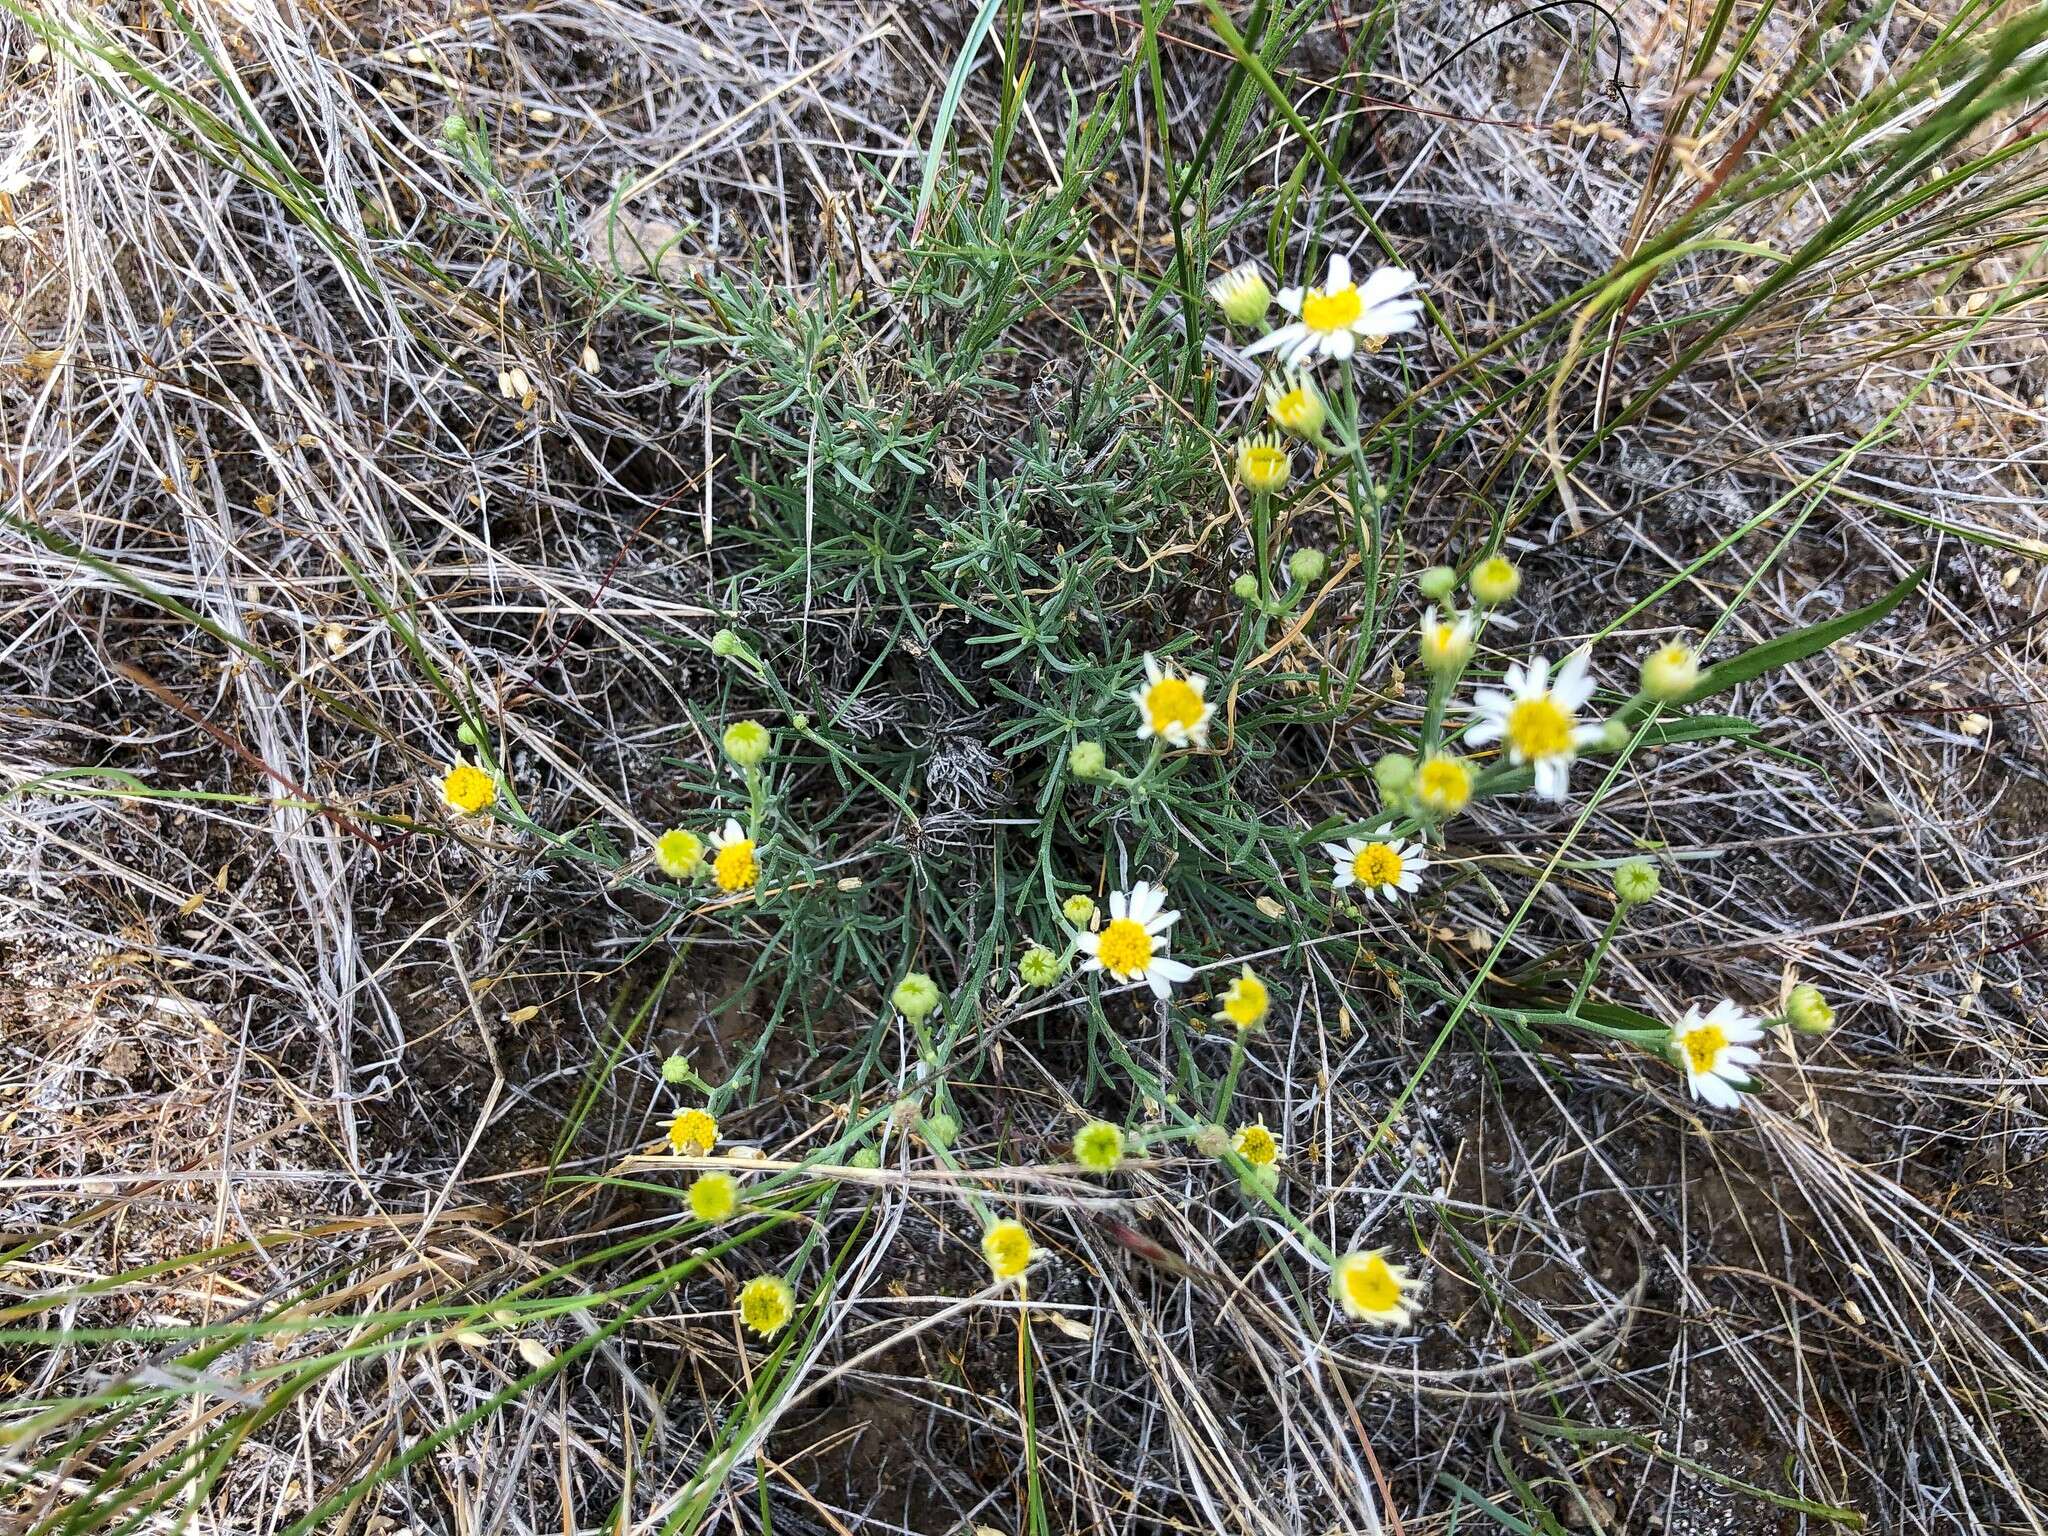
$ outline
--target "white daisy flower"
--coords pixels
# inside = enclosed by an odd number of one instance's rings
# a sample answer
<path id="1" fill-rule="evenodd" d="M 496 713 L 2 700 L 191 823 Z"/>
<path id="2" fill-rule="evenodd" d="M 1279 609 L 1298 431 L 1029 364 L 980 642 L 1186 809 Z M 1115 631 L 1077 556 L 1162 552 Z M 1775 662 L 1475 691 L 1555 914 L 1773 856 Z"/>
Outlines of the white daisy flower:
<path id="1" fill-rule="evenodd" d="M 1204 747 L 1215 706 L 1204 701 L 1206 679 L 1198 674 L 1179 675 L 1159 665 L 1149 653 L 1143 657 L 1147 683 L 1129 695 L 1140 714 L 1139 739 L 1157 736 L 1173 747 Z"/>
<path id="2" fill-rule="evenodd" d="M 1335 872 L 1334 885 L 1339 890 L 1355 885 L 1390 902 L 1419 889 L 1420 874 L 1429 866 L 1421 845 L 1399 840 L 1372 840 L 1354 837 L 1340 843 L 1323 843 L 1323 851 L 1332 859 Z"/>
<path id="3" fill-rule="evenodd" d="M 1287 287 L 1276 296 L 1280 307 L 1298 317 L 1244 348 L 1248 356 L 1274 350 L 1285 368 L 1309 366 L 1323 355 L 1341 361 L 1349 360 L 1361 343 L 1373 350 L 1387 335 L 1417 329 L 1422 308 L 1420 300 L 1408 297 L 1418 286 L 1413 274 L 1400 268 L 1378 267 L 1361 286 L 1353 281 L 1350 263 L 1342 254 L 1332 254 L 1325 283 L 1320 287 Z"/>
<path id="4" fill-rule="evenodd" d="M 1181 914 L 1176 910 L 1162 910 L 1167 896 L 1163 888 L 1141 881 L 1129 893 L 1117 892 L 1110 895 L 1110 920 L 1097 932 L 1076 933 L 1078 948 L 1089 957 L 1080 968 L 1084 971 L 1102 971 L 1119 981 L 1144 980 L 1160 1000 L 1169 997 L 1172 984 L 1188 980 L 1194 973 L 1190 966 L 1167 957 L 1167 932 Z"/>
<path id="5" fill-rule="evenodd" d="M 1561 801 L 1567 793 L 1569 769 L 1578 749 L 1602 738 L 1600 723 L 1579 723 L 1576 713 L 1589 701 L 1594 690 L 1588 650 L 1580 650 L 1564 661 L 1552 681 L 1547 660 L 1537 655 L 1526 668 L 1511 664 L 1506 671 L 1504 689 L 1481 688 L 1475 695 L 1476 718 L 1464 736 L 1467 744 L 1478 745 L 1505 740 L 1509 762 L 1533 765 L 1535 793 L 1548 800 Z"/>
<path id="6" fill-rule="evenodd" d="M 1399 1329 L 1407 1327 L 1421 1308 L 1415 1293 L 1422 1289 L 1422 1282 L 1410 1276 L 1407 1266 L 1388 1263 L 1382 1250 L 1348 1252 L 1337 1259 L 1332 1276 L 1332 1291 L 1343 1312 L 1352 1319 Z"/>
<path id="7" fill-rule="evenodd" d="M 1764 1036 L 1761 1021 L 1739 1009 L 1733 1001 L 1723 1000 L 1702 1017 L 1697 1006 L 1689 1008 L 1672 1032 L 1673 1053 L 1686 1076 L 1692 1096 L 1720 1109 L 1737 1109 L 1752 1079 L 1746 1069 L 1762 1060 L 1753 1043 Z"/>

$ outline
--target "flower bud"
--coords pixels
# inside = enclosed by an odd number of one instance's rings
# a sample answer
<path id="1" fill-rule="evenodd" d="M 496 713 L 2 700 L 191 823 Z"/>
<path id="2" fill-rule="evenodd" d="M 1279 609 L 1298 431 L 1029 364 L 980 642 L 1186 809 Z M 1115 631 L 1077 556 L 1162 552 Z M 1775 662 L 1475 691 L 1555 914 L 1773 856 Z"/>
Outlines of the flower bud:
<path id="1" fill-rule="evenodd" d="M 1700 670 L 1694 651 L 1682 643 L 1674 641 L 1656 649 L 1644 658 L 1641 669 L 1641 689 L 1649 698 L 1662 702 L 1673 702 L 1685 696 L 1698 682 Z"/>
<path id="2" fill-rule="evenodd" d="M 1247 572 L 1236 576 L 1231 589 L 1234 596 L 1243 601 L 1249 602 L 1257 598 L 1259 592 L 1258 581 L 1254 574 Z"/>
<path id="3" fill-rule="evenodd" d="M 1612 876 L 1615 895 L 1620 902 L 1632 906 L 1649 902 L 1657 896 L 1661 885 L 1657 871 L 1648 861 L 1641 859 L 1627 859 L 1615 868 Z"/>
<path id="4" fill-rule="evenodd" d="M 721 628 L 711 637 L 710 648 L 714 655 L 723 658 L 731 658 L 740 655 L 743 649 L 743 643 L 735 631 L 729 628 Z"/>
<path id="5" fill-rule="evenodd" d="M 743 720 L 735 722 L 727 728 L 723 736 L 723 749 L 727 757 L 736 765 L 743 769 L 757 769 L 768 757 L 773 745 L 772 731 L 757 721 Z"/>
<path id="6" fill-rule="evenodd" d="M 1441 604 L 1448 600 L 1457 587 L 1457 575 L 1450 566 L 1436 565 L 1425 569 L 1417 576 L 1417 587 L 1422 596 L 1430 602 Z"/>
<path id="7" fill-rule="evenodd" d="M 1074 893 L 1062 902 L 1061 911 L 1066 921 L 1077 929 L 1086 929 L 1093 919 L 1097 909 L 1092 899 L 1084 893 Z"/>
<path id="8" fill-rule="evenodd" d="M 1043 945 L 1034 945 L 1023 955 L 1018 964 L 1019 974 L 1024 983 L 1035 988 L 1049 987 L 1059 979 L 1062 969 L 1059 957 Z"/>
<path id="9" fill-rule="evenodd" d="M 1255 264 L 1247 262 L 1218 277 L 1208 285 L 1208 292 L 1231 324 L 1243 327 L 1258 323 L 1267 315 L 1272 299 L 1271 290 Z"/>
<path id="10" fill-rule="evenodd" d="M 1793 987 L 1788 998 L 1786 1017 L 1796 1031 L 1804 1034 L 1817 1035 L 1825 1033 L 1832 1028 L 1835 1020 L 1835 1011 L 1817 987 L 1803 983 Z"/>
<path id="11" fill-rule="evenodd" d="M 1489 606 L 1496 606 L 1511 601 L 1519 591 L 1522 579 L 1519 570 L 1504 557 L 1494 556 L 1482 561 L 1472 572 L 1469 581 L 1471 592 L 1476 600 Z"/>
<path id="12" fill-rule="evenodd" d="M 1101 1173 L 1113 1172 L 1121 1163 L 1125 1154 L 1125 1136 L 1118 1127 L 1106 1121 L 1096 1120 L 1084 1125 L 1074 1138 L 1074 1160 L 1091 1171 Z"/>
<path id="13" fill-rule="evenodd" d="M 955 1117 L 940 1111 L 925 1118 L 922 1127 L 923 1134 L 928 1143 L 938 1149 L 948 1149 L 955 1143 L 959 1133 L 959 1126 Z"/>
<path id="14" fill-rule="evenodd" d="M 1329 559 L 1322 550 L 1314 548 L 1303 548 L 1295 551 L 1289 559 L 1288 570 L 1293 581 L 1306 585 L 1322 581 L 1329 569 Z"/>
<path id="15" fill-rule="evenodd" d="M 1405 794 L 1412 786 L 1416 777 L 1417 765 L 1415 758 L 1405 753 L 1389 753 L 1375 760 L 1371 768 L 1373 778 L 1384 799 L 1391 800 Z"/>
<path id="16" fill-rule="evenodd" d="M 1256 434 L 1245 439 L 1239 444 L 1236 455 L 1236 477 L 1250 491 L 1269 494 L 1284 488 L 1291 476 L 1291 457 L 1279 438 L 1270 434 Z"/>
<path id="17" fill-rule="evenodd" d="M 662 1061 L 661 1074 L 664 1082 L 672 1086 L 679 1086 L 689 1081 L 692 1075 L 688 1060 L 679 1053 L 672 1053 Z"/>
<path id="18" fill-rule="evenodd" d="M 879 1152 L 873 1146 L 864 1146 L 855 1150 L 849 1159 L 849 1165 L 855 1169 L 872 1170 L 879 1167 Z"/>
<path id="19" fill-rule="evenodd" d="M 1101 743 L 1093 740 L 1083 740 L 1076 743 L 1069 753 L 1068 764 L 1069 770 L 1075 778 L 1085 781 L 1093 781 L 1103 777 L 1107 769 L 1106 752 Z"/>
<path id="20" fill-rule="evenodd" d="M 1289 373 L 1284 382 L 1268 382 L 1265 393 L 1268 415 L 1275 425 L 1296 436 L 1306 439 L 1316 437 L 1327 420 L 1327 405 L 1312 380 L 1305 374 Z"/>
<path id="21" fill-rule="evenodd" d="M 932 978 L 923 973 L 910 973 L 899 982 L 892 993 L 892 1000 L 897 1009 L 913 1024 L 920 1024 L 941 1004 L 942 993 Z"/>

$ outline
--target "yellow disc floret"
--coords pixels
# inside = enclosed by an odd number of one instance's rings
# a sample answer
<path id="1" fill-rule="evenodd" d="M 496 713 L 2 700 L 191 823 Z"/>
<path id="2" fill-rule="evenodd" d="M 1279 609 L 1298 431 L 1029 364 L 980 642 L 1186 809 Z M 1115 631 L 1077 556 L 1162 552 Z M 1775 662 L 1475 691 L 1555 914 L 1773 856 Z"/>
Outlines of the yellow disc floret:
<path id="1" fill-rule="evenodd" d="M 771 1336 L 788 1324 L 794 1314 L 795 1298 L 790 1286 L 779 1277 L 763 1275 L 750 1280 L 742 1289 L 739 1299 L 739 1313 L 741 1321 L 746 1328 L 764 1337 Z"/>
<path id="2" fill-rule="evenodd" d="M 1404 868 L 1404 861 L 1393 845 L 1386 843 L 1372 843 L 1360 850 L 1353 858 L 1352 871 L 1354 878 L 1359 884 L 1374 888 L 1399 884 Z"/>
<path id="3" fill-rule="evenodd" d="M 1719 1060 L 1721 1053 L 1729 1044 L 1728 1036 L 1718 1024 L 1709 1021 L 1698 1025 L 1685 1032 L 1679 1037 L 1683 1052 L 1691 1069 L 1696 1073 L 1712 1072 Z"/>
<path id="4" fill-rule="evenodd" d="M 709 1153 L 715 1145 L 718 1137 L 718 1123 L 712 1115 L 700 1108 L 692 1108 L 679 1113 L 672 1121 L 667 1132 L 670 1145 L 679 1156 L 702 1156 Z"/>
<path id="5" fill-rule="evenodd" d="M 1277 1160 L 1279 1148 L 1276 1138 L 1263 1124 L 1253 1123 L 1240 1128 L 1233 1141 L 1234 1150 L 1247 1162 L 1257 1167 L 1272 1166 Z"/>
<path id="6" fill-rule="evenodd" d="M 1221 996 L 1221 1011 L 1216 1017 L 1219 1022 L 1227 1021 L 1242 1030 L 1254 1028 L 1264 1021 L 1270 1008 L 1270 994 L 1265 984 L 1246 967 Z"/>
<path id="7" fill-rule="evenodd" d="M 980 1246 L 994 1276 L 999 1279 L 1013 1278 L 1023 1273 L 1034 1257 L 1035 1248 L 1028 1230 L 1019 1221 L 1004 1219 L 996 1222 L 985 1232 Z"/>
<path id="8" fill-rule="evenodd" d="M 1414 797 L 1425 808 L 1439 815 L 1455 814 L 1470 802 L 1472 791 L 1472 776 L 1469 768 L 1462 759 L 1446 756 L 1434 756 L 1424 760 L 1417 768 L 1414 783 Z"/>
<path id="9" fill-rule="evenodd" d="M 1104 970 L 1114 975 L 1124 976 L 1142 973 L 1153 953 L 1153 939 L 1142 924 L 1129 918 L 1111 920 L 1101 933 L 1097 955 Z"/>
<path id="10" fill-rule="evenodd" d="M 715 882 L 722 891 L 737 892 L 752 888 L 759 879 L 759 867 L 753 839 L 743 839 L 723 845 L 718 850 L 713 864 Z"/>
<path id="11" fill-rule="evenodd" d="M 1570 753 L 1573 747 L 1574 718 L 1549 693 L 1523 698 L 1512 706 L 1506 725 L 1506 737 L 1524 761 L 1534 761 Z"/>
<path id="12" fill-rule="evenodd" d="M 443 801 L 453 810 L 464 815 L 476 815 L 493 804 L 496 798 L 495 784 L 491 776 L 478 766 L 465 762 L 458 762 L 449 769 L 442 782 Z"/>
<path id="13" fill-rule="evenodd" d="M 1334 332 L 1349 329 L 1363 314 L 1362 298 L 1356 283 L 1348 283 L 1331 291 L 1311 288 L 1304 294 L 1300 314 L 1301 322 L 1312 332 Z"/>

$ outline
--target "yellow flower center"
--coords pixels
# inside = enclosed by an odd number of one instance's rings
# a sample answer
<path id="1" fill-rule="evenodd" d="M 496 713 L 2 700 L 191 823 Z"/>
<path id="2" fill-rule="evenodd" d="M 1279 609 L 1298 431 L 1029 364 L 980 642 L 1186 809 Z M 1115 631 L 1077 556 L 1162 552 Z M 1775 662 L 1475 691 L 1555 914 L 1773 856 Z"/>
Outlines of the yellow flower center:
<path id="1" fill-rule="evenodd" d="M 684 830 L 674 829 L 664 833 L 656 842 L 656 857 L 659 867 L 671 877 L 681 879 L 696 871 L 702 860 L 702 844 L 696 835 Z"/>
<path id="2" fill-rule="evenodd" d="M 685 1156 L 701 1156 L 707 1154 L 717 1142 L 717 1122 L 709 1113 L 699 1109 L 690 1109 L 676 1116 L 669 1129 L 668 1138 L 672 1147 L 677 1154 Z"/>
<path id="3" fill-rule="evenodd" d="M 1267 1012 L 1269 1001 L 1268 992 L 1263 983 L 1254 978 L 1240 976 L 1232 984 L 1223 998 L 1223 1011 L 1230 1020 L 1242 1027 L 1248 1027 L 1259 1022 Z"/>
<path id="4" fill-rule="evenodd" d="M 1706 1023 L 1684 1034 L 1681 1041 L 1683 1052 L 1692 1071 L 1698 1075 L 1712 1072 L 1722 1050 L 1728 1045 L 1727 1035 L 1718 1024 Z"/>
<path id="5" fill-rule="evenodd" d="M 1400 1287 L 1385 1260 L 1375 1253 L 1346 1269 L 1343 1282 L 1349 1299 L 1361 1310 L 1372 1312 L 1386 1312 L 1398 1306 L 1401 1298 Z"/>
<path id="6" fill-rule="evenodd" d="M 1519 702 L 1513 706 L 1507 722 L 1506 733 L 1511 743 L 1523 759 L 1534 761 L 1567 754 L 1571 751 L 1573 717 L 1555 702 L 1551 695 L 1545 693 Z"/>
<path id="7" fill-rule="evenodd" d="M 1435 759 L 1423 762 L 1417 773 L 1417 794 L 1425 805 L 1440 812 L 1454 812 L 1463 808 L 1470 798 L 1471 781 L 1469 772 L 1461 762 L 1443 759 Z"/>
<path id="8" fill-rule="evenodd" d="M 490 776 L 474 765 L 460 763 L 446 775 L 443 785 L 444 799 L 464 814 L 475 814 L 495 801 L 495 788 Z"/>
<path id="9" fill-rule="evenodd" d="M 1022 1273 L 1032 1259 L 1033 1247 L 1029 1232 L 1017 1223 L 1003 1223 L 989 1230 L 983 1241 L 984 1255 L 997 1278 L 1010 1278 Z"/>
<path id="10" fill-rule="evenodd" d="M 740 1299 L 740 1312 L 743 1325 L 758 1334 L 771 1335 L 787 1324 L 793 1312 L 793 1298 L 786 1285 L 773 1277 L 758 1277 L 743 1288 Z"/>
<path id="11" fill-rule="evenodd" d="M 1291 429 L 1298 427 L 1311 415 L 1314 408 L 1306 390 L 1296 388 L 1276 398 L 1271 405 L 1271 415 L 1280 424 Z"/>
<path id="12" fill-rule="evenodd" d="M 720 890 L 734 892 L 751 888 L 758 880 L 759 868 L 755 853 L 755 843 L 750 839 L 744 839 L 727 844 L 718 850 L 714 863 L 714 875 Z"/>
<path id="13" fill-rule="evenodd" d="M 1156 734 L 1164 735 L 1170 726 L 1190 731 L 1198 727 L 1203 715 L 1203 699 L 1188 682 L 1178 677 L 1164 677 L 1146 689 L 1145 710 L 1150 729 Z"/>
<path id="14" fill-rule="evenodd" d="M 1236 1139 L 1236 1150 L 1245 1161 L 1255 1166 L 1270 1166 L 1277 1160 L 1278 1146 L 1270 1131 L 1262 1125 L 1249 1125 L 1240 1130 Z"/>
<path id="15" fill-rule="evenodd" d="M 1310 330 L 1328 333 L 1347 329 L 1362 315 L 1362 299 L 1356 284 L 1349 284 L 1327 293 L 1319 289 L 1309 289 L 1302 300 L 1301 320 Z"/>
<path id="16" fill-rule="evenodd" d="M 1274 446 L 1261 444 L 1249 447 L 1245 450 L 1243 460 L 1243 474 L 1247 482 L 1257 486 L 1269 485 L 1285 478 L 1288 468 L 1288 460 L 1284 451 Z"/>
<path id="17" fill-rule="evenodd" d="M 1153 953 L 1153 940 L 1142 924 L 1128 918 L 1113 919 L 1101 933 L 1098 946 L 1098 957 L 1104 969 L 1114 974 L 1127 975 L 1143 973 Z"/>
<path id="18" fill-rule="evenodd" d="M 1358 883 L 1371 887 L 1393 886 L 1397 884 L 1403 872 L 1404 861 L 1390 844 L 1374 843 L 1360 850 L 1353 858 L 1352 873 Z"/>

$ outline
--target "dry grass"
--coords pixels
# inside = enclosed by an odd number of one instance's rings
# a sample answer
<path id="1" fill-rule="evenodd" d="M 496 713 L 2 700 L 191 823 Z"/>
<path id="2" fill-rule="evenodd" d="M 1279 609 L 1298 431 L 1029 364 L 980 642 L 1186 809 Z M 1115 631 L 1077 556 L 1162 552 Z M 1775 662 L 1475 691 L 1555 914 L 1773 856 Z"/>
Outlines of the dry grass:
<path id="1" fill-rule="evenodd" d="M 839 1155 L 849 1125 L 919 1087 L 920 1061 L 871 974 L 795 967 L 745 911 L 675 913 L 638 886 L 637 849 L 701 802 L 723 712 L 777 707 L 704 649 L 733 616 L 773 642 L 783 685 L 875 761 L 903 759 L 918 815 L 855 809 L 818 854 L 818 889 L 861 878 L 917 932 L 859 940 L 964 975 L 974 955 L 939 914 L 1007 827 L 1039 825 L 997 702 L 948 688 L 972 615 L 927 596 L 895 606 L 826 558 L 833 488 L 898 401 L 930 471 L 901 519 L 968 520 L 980 476 L 1017 479 L 1058 534 L 1065 491 L 1142 471 L 1130 568 L 1150 607 L 1102 606 L 1142 644 L 1235 624 L 1220 595 L 1250 549 L 1247 519 L 1183 440 L 1153 303 L 1177 236 L 1168 196 L 1232 75 L 1202 10 L 1159 12 L 1156 76 L 1135 5 L 1030 9 L 1018 34 L 1035 66 L 1006 161 L 1017 202 L 1062 178 L 1073 120 L 1137 60 L 1137 101 L 1087 187 L 1055 302 L 1015 293 L 979 388 L 925 388 L 912 362 L 929 332 L 973 346 L 970 323 L 925 295 L 905 217 L 971 12 L 553 0 L 522 6 L 211 7 L 175 25 L 60 4 L 0 23 L 0 494 L 0 1127 L 9 1516 L 27 1529 L 340 1529 L 1333 1531 L 1826 1529 L 2039 1532 L 2048 1401 L 2048 988 L 2048 586 L 2037 462 L 2048 394 L 2033 286 L 2048 175 L 2023 96 L 1943 153 L 1959 182 L 1839 239 L 1693 357 L 1687 349 L 1850 204 L 1867 164 L 1767 160 L 1938 48 L 1934 22 L 1898 9 L 1752 143 L 1816 9 L 1733 17 L 1720 72 L 1687 68 L 1713 7 L 1681 3 L 1597 16 L 1425 4 L 1306 21 L 1286 85 L 1329 77 L 1364 32 L 1387 29 L 1347 139 L 1352 187 L 1450 319 L 1382 389 L 1402 562 L 1459 556 L 1499 532 L 1528 572 L 1510 649 L 1595 635 L 1631 657 L 1674 624 L 1744 646 L 1868 601 L 1923 564 L 1932 579 L 1888 621 L 1739 695 L 1758 742 L 1692 744 L 1622 768 L 1584 819 L 1513 801 L 1461 826 L 1427 918 L 1316 932 L 1242 915 L 1228 950 L 1289 978 L 1237 1098 L 1284 1139 L 1287 1209 L 1324 1242 L 1422 1255 L 1427 1321 L 1398 1338 L 1350 1330 L 1298 1294 L 1302 1238 L 1181 1142 L 1104 1186 L 1063 1161 L 1078 1115 L 1113 1111 L 1080 994 L 1035 1003 L 995 970 L 953 1072 L 962 1162 L 1054 1250 L 1028 1301 L 985 1283 L 960 1178 L 914 1134 L 867 1172 Z M 1663 1018 L 1704 997 L 1774 1001 L 1796 972 L 1842 1005 L 1838 1030 L 1776 1052 L 1752 1112 L 1704 1121 L 1667 1068 L 1609 1042 L 1445 1021 L 1479 960 L 1522 987 L 1575 977 L 1606 919 L 1604 865 L 1655 848 L 1667 895 L 1603 973 L 1600 992 Z M 657 1150 L 668 1053 L 746 1087 L 726 1118 L 744 1142 L 805 1167 L 806 1216 L 692 1269 Z M 1573 308 L 1490 376 L 1453 366 L 1613 269 L 1703 192 L 1755 174 L 1702 251 L 1572 339 Z M 1293 827 L 1354 801 L 1385 735 L 1364 708 L 1302 722 L 1235 787 Z M 730 1311 L 758 1251 L 829 1258 L 830 1299 L 771 1362 Z M 486 722 L 532 825 L 450 826 L 431 797 L 465 714 Z M 1216 251 L 1254 256 L 1299 151 L 1267 113 Z M 1348 665 L 1363 600 L 1348 586 L 1284 649 L 1271 687 Z M 1005 134 L 996 63 L 974 75 L 953 125 L 961 202 Z M 1063 460 L 1031 439 L 1128 361 L 1140 374 L 1101 440 Z M 155 1470 L 235 1423 L 219 1472 L 150 1508 Z M 1179 1082 L 1183 1028 L 1163 1009 L 1122 1034 L 1144 1069 Z M 468 174 L 441 134 L 450 112 L 487 126 L 500 182 Z M 792 438 L 764 378 L 849 413 Z M 181 1329 L 282 1319 L 195 1368 Z M 241 113 L 199 45 L 237 80 L 276 160 L 228 144 Z M 1336 495 L 1302 503 L 1289 540 L 1343 543 Z M 115 38 L 139 72 L 38 44 L 53 32 Z M 1207 385 L 1236 408 L 1253 374 L 1211 339 Z M 1358 221 L 1312 165 L 1303 199 L 1349 239 Z M 853 797 L 819 755 L 800 795 L 817 815 Z M 1850 137 L 1890 142 L 1946 108 L 1932 97 Z M 1388 713 L 1402 695 L 1384 638 L 1364 673 Z M 1397 951 L 1454 989 L 1388 988 Z M 725 278 L 778 296 L 743 324 Z"/>

